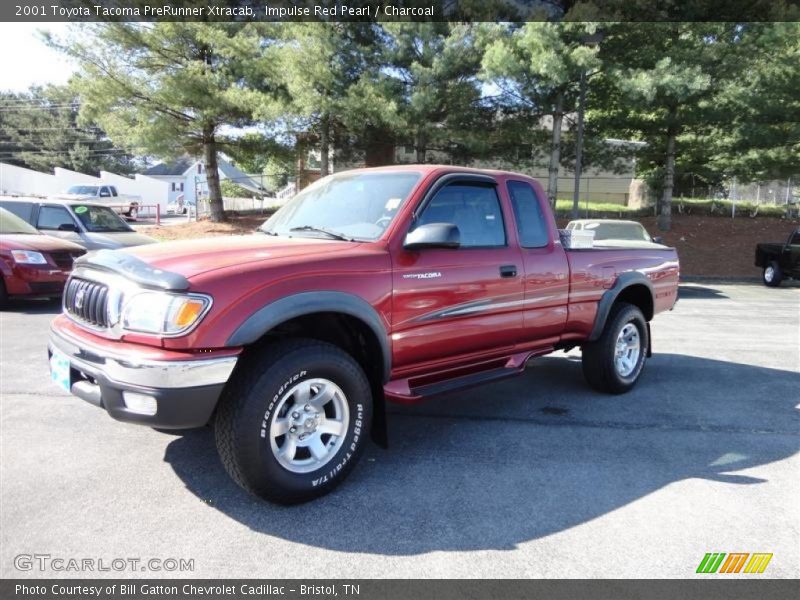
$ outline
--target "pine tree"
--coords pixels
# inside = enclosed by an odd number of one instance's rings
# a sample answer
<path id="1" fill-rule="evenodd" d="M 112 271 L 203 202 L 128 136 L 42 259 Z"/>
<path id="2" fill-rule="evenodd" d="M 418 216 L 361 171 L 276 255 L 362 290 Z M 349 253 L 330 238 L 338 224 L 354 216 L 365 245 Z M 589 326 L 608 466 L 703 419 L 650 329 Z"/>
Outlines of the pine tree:
<path id="1" fill-rule="evenodd" d="M 445 151 L 454 159 L 466 163 L 486 140 L 486 128 L 478 124 L 487 117 L 481 102 L 481 91 L 477 76 L 482 56 L 481 29 L 477 26 L 439 22 L 405 22 L 385 24 L 387 70 L 393 84 L 398 104 L 398 117 L 395 131 L 398 138 L 413 146 L 418 164 L 426 162 L 429 149 Z"/>
<path id="2" fill-rule="evenodd" d="M 602 77 L 605 81 L 596 87 L 592 105 L 598 107 L 593 116 L 610 136 L 643 141 L 648 144 L 640 155 L 639 167 L 659 193 L 658 210 L 658 228 L 665 232 L 671 225 L 672 199 L 676 177 L 683 161 L 695 171 L 708 170 L 710 158 L 706 144 L 711 141 L 709 124 L 720 118 L 719 103 L 723 90 L 746 77 L 749 60 L 746 28 L 734 23 L 668 23 L 617 24 L 608 27 L 602 49 L 604 61 L 608 68 Z M 729 114 L 722 128 L 730 130 L 733 119 Z"/>
<path id="3" fill-rule="evenodd" d="M 334 133 L 342 129 L 360 129 L 373 122 L 383 122 L 387 116 L 383 109 L 387 98 L 376 93 L 376 86 L 379 63 L 376 52 L 378 30 L 375 25 L 367 23 L 337 23 L 289 23 L 282 25 L 278 63 L 282 81 L 288 96 L 288 114 L 300 120 L 298 128 L 312 132 L 316 137 L 320 151 L 320 172 L 323 177 L 330 172 L 329 155 L 335 146 Z"/>
<path id="4" fill-rule="evenodd" d="M 0 93 L 0 161 L 36 170 L 51 171 L 55 166 L 95 175 L 104 170 L 126 175 L 132 173 L 136 166 L 132 156 L 113 145 L 104 131 L 95 125 L 79 119 L 79 97 L 67 86 L 49 86 L 42 88 L 35 87 L 24 93 Z"/>
<path id="5" fill-rule="evenodd" d="M 548 196 L 553 207 L 556 201 L 562 149 L 562 127 L 565 113 L 575 109 L 577 88 L 582 72 L 598 70 L 597 48 L 586 43 L 588 37 L 593 35 L 598 27 L 592 23 L 560 23 L 530 22 L 520 26 L 497 26 L 493 40 L 488 45 L 483 61 L 483 77 L 499 90 L 506 103 L 520 111 L 532 112 L 540 117 L 535 129 L 539 129 L 542 122 L 549 122 L 551 137 L 549 159 Z M 531 139 L 535 139 L 538 131 L 531 131 Z"/>
<path id="6" fill-rule="evenodd" d="M 227 142 L 224 127 L 243 126 L 251 122 L 254 112 L 264 108 L 266 90 L 270 89 L 269 61 L 264 59 L 265 49 L 263 31 L 255 24 L 159 22 L 150 24 L 120 23 L 84 24 L 80 36 L 75 35 L 64 42 L 50 40 L 53 45 L 71 55 L 80 67 L 74 86 L 81 96 L 83 116 L 100 124 L 114 142 L 139 153 L 155 155 L 168 159 L 185 154 L 204 156 L 212 222 L 225 220 L 218 168 L 218 155 L 221 145 Z M 263 85 L 258 89 L 242 84 L 249 79 L 259 79 Z"/>

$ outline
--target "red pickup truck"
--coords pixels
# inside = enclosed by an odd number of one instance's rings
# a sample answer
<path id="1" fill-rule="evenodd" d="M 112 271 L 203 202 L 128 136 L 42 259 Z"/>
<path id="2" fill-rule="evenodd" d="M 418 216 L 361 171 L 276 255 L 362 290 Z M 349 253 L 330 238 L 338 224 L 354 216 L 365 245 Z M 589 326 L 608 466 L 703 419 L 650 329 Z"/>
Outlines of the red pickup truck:
<path id="1" fill-rule="evenodd" d="M 254 235 L 166 243 L 98 253 L 79 259 L 64 294 L 64 311 L 52 324 L 49 352 L 53 380 L 73 394 L 104 409 L 115 419 L 163 428 L 191 428 L 213 423 L 218 450 L 226 470 L 244 489 L 281 504 L 305 501 L 329 492 L 354 467 L 369 435 L 385 446 L 385 401 L 410 402 L 520 373 L 530 358 L 580 345 L 585 378 L 594 389 L 618 394 L 633 388 L 651 351 L 650 322 L 656 313 L 674 307 L 680 266 L 674 249 L 644 241 L 632 248 L 566 249 L 542 189 L 532 178 L 512 173 L 426 165 L 357 170 L 331 175 L 305 189 L 264 223 Z"/>

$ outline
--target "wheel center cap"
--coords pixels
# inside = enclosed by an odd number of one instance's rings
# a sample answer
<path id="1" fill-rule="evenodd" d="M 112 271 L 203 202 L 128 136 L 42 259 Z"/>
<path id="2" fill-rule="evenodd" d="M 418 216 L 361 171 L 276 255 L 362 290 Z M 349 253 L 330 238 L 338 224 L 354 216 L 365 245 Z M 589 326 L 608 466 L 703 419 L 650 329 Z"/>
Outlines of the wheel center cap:
<path id="1" fill-rule="evenodd" d="M 291 425 L 299 435 L 308 435 L 315 432 L 319 423 L 319 414 L 315 412 L 311 413 L 304 413 L 299 416 L 299 418 L 292 418 Z"/>

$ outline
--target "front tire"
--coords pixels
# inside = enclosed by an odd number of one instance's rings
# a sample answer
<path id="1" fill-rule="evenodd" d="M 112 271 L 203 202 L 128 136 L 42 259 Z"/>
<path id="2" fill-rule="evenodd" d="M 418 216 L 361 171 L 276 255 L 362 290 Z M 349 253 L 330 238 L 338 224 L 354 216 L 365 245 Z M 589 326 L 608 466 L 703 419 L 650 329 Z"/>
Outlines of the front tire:
<path id="1" fill-rule="evenodd" d="M 627 303 L 618 303 L 612 309 L 603 332 L 598 340 L 584 345 L 582 349 L 582 364 L 584 377 L 591 387 L 604 393 L 619 394 L 630 391 L 636 384 L 643 370 L 649 347 L 649 340 L 646 320 L 638 307 Z"/>
<path id="2" fill-rule="evenodd" d="M 779 287 L 783 279 L 783 275 L 782 270 L 776 261 L 771 261 L 763 268 L 762 280 L 765 285 L 769 287 Z"/>
<path id="3" fill-rule="evenodd" d="M 354 359 L 336 346 L 311 340 L 287 340 L 275 343 L 259 354 L 245 359 L 226 388 L 216 416 L 215 435 L 218 451 L 227 472 L 244 489 L 267 500 L 283 504 L 294 504 L 314 499 L 331 491 L 349 474 L 364 450 L 372 418 L 372 397 L 369 383 L 362 369 Z"/>

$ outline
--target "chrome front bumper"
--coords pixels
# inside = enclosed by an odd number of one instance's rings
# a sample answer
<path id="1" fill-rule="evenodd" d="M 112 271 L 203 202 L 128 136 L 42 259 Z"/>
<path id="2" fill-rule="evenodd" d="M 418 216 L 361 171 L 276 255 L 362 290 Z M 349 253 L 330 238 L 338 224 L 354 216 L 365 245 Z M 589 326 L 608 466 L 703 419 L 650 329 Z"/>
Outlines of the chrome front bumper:
<path id="1" fill-rule="evenodd" d="M 142 360 L 138 361 L 124 356 L 109 354 L 106 350 L 69 339 L 56 331 L 51 331 L 49 347 L 68 357 L 73 368 L 93 377 L 101 373 L 110 381 L 121 384 L 167 389 L 193 387 L 225 383 L 229 378 L 238 360 L 238 356 L 229 356 L 220 358 L 170 361 Z"/>
<path id="2" fill-rule="evenodd" d="M 72 394 L 90 403 L 103 408 L 115 419 L 165 428 L 186 428 L 203 426 L 211 419 L 218 400 L 239 359 L 235 356 L 180 360 L 142 360 L 111 353 L 107 350 L 65 335 L 53 328 L 51 332 L 48 350 L 50 357 L 55 352 L 67 359 L 70 367 L 69 387 Z M 125 399 L 131 395 L 150 398 L 154 410 L 144 413 Z"/>

